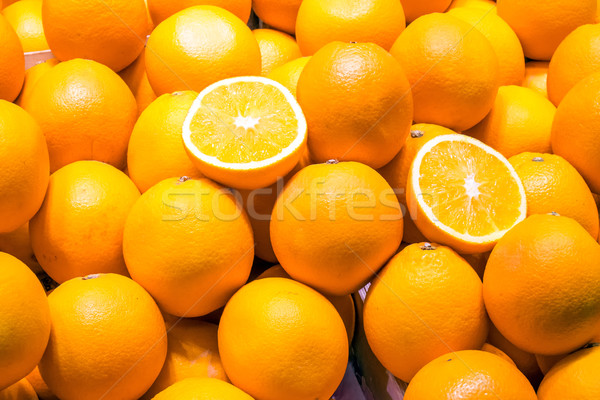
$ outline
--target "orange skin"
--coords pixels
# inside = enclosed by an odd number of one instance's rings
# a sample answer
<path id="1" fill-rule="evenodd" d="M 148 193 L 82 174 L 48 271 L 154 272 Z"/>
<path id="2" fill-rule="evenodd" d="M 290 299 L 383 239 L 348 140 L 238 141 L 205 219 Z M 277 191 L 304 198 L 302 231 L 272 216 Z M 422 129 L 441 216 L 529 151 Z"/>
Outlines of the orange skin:
<path id="1" fill-rule="evenodd" d="M 370 347 L 379 360 L 392 374 L 408 383 L 418 371 L 432 360 L 451 351 L 479 348 L 484 344 L 488 330 L 488 320 L 483 302 L 481 281 L 470 265 L 450 248 L 428 243 L 418 243 L 407 247 L 391 259 L 373 282 L 364 303 L 364 328 Z"/>
<path id="2" fill-rule="evenodd" d="M 180 11 L 193 6 L 202 5 L 211 5 L 220 7 L 234 14 L 245 23 L 247 22 L 250 16 L 252 5 L 252 0 L 185 0 L 181 1 L 163 0 L 147 0 L 148 7 L 152 20 L 156 26 L 157 25 L 172 15 Z"/>
<path id="3" fill-rule="evenodd" d="M 373 44 L 333 42 L 320 49 L 307 63 L 299 78 L 297 90 L 297 97 L 306 117 L 308 126 L 308 144 L 311 157 L 315 162 L 324 162 L 330 159 L 361 162 L 373 168 L 379 168 L 386 164 L 398 153 L 409 133 L 413 115 L 413 104 L 409 83 L 398 62 L 379 46 Z"/>
<path id="4" fill-rule="evenodd" d="M 146 48 L 146 66 L 149 82 L 157 95 L 184 90 L 193 90 L 199 92 L 210 84 L 229 77 L 252 75 L 260 75 L 261 67 L 260 49 L 250 29 L 238 17 L 223 9 L 212 6 L 195 6 L 175 14 L 157 26 L 150 36 Z"/>
<path id="5" fill-rule="evenodd" d="M 528 61 L 525 65 L 525 76 L 521 85 L 521 86 L 530 88 L 530 89 L 534 90 L 542 95 L 547 98 L 548 97 L 547 86 L 547 78 L 549 66 L 549 62 L 545 61 Z"/>
<path id="6" fill-rule="evenodd" d="M 23 378 L 18 382 L 7 388 L 3 390 L 0 390 L 0 400 L 39 400 L 34 389 L 27 379 Z"/>
<path id="7" fill-rule="evenodd" d="M 42 129 L 46 138 L 50 155 L 50 171 L 53 172 L 70 163 L 80 160 L 96 160 L 108 163 L 120 169 L 125 167 L 127 144 L 137 116 L 137 106 L 134 96 L 120 77 L 106 66 L 90 60 L 75 59 L 58 64 L 40 77 L 29 99 L 24 105 L 26 109 L 36 120 Z"/>
<path id="8" fill-rule="evenodd" d="M 295 35 L 303 55 L 307 56 L 315 54 L 320 48 L 333 41 L 367 43 L 374 43 L 389 51 L 394 41 L 405 28 L 405 15 L 401 4 L 394 0 L 366 0 L 354 1 L 350 3 L 345 0 L 303 0 L 297 15 Z"/>
<path id="9" fill-rule="evenodd" d="M 33 92 L 35 86 L 40 78 L 53 67 L 59 63 L 58 59 L 54 58 L 44 61 L 31 67 L 26 71 L 25 76 L 23 87 L 19 95 L 15 101 L 15 103 L 24 109 L 28 108 L 27 104 Z"/>
<path id="10" fill-rule="evenodd" d="M 371 168 L 356 162 L 313 164 L 303 169 L 290 180 L 277 200 L 272 214 L 270 229 L 272 245 L 278 260 L 289 275 L 295 279 L 311 286 L 326 294 L 340 296 L 354 292 L 373 276 L 395 252 L 401 243 L 403 226 L 401 209 L 395 195 L 385 180 Z"/>
<path id="11" fill-rule="evenodd" d="M 0 234 L 0 252 L 5 252 L 17 258 L 24 263 L 36 274 L 43 272 L 42 268 L 39 264 L 33 252 L 30 239 L 29 224 L 28 222 L 17 229 L 11 232 Z"/>
<path id="12" fill-rule="evenodd" d="M 230 384 L 214 378 L 188 378 L 174 384 L 157 395 L 152 399 L 157 400 L 179 400 L 193 398 L 205 399 L 242 400 L 254 400 L 253 398 L 234 386 Z"/>
<path id="13" fill-rule="evenodd" d="M 261 53 L 261 58 L 262 66 L 261 75 L 266 76 L 275 68 L 283 65 L 288 62 L 301 57 L 302 55 L 298 45 L 293 37 L 284 33 L 271 29 L 256 29 L 252 31 L 259 45 Z"/>
<path id="14" fill-rule="evenodd" d="M 0 100 L 6 100 L 10 102 L 14 101 L 17 97 L 23 85 L 25 74 L 25 64 L 23 50 L 20 40 L 14 30 L 3 15 L 0 15 L 0 52 Z"/>
<path id="15" fill-rule="evenodd" d="M 490 43 L 482 34 L 467 23 L 451 15 L 434 13 L 421 17 L 409 26 L 396 40 L 390 52 L 400 63 L 411 85 L 414 102 L 414 120 L 418 123 L 431 123 L 441 125 L 457 131 L 461 131 L 470 128 L 483 119 L 492 107 L 500 81 L 498 57 Z"/>
<path id="16" fill-rule="evenodd" d="M 138 115 L 142 113 L 148 105 L 154 101 L 157 97 L 150 85 L 147 75 L 145 65 L 145 52 L 142 52 L 138 58 L 134 62 L 124 69 L 119 72 L 119 76 L 124 80 L 132 92 L 136 100 L 138 108 Z"/>
<path id="17" fill-rule="evenodd" d="M 117 72 L 123 69 L 133 62 L 143 50 L 147 31 L 147 10 L 144 0 L 133 0 L 129 1 L 115 0 L 105 0 L 101 5 L 97 3 L 79 0 L 48 0 L 43 2 L 42 11 L 44 32 L 49 45 L 55 57 L 62 61 L 80 58 L 93 60 L 103 64 Z"/>
<path id="18" fill-rule="evenodd" d="M 507 361 L 516 366 L 515 362 L 504 352 L 498 348 L 488 343 L 484 343 L 484 344 L 481 349 L 483 351 L 490 352 L 488 353 L 494 354 L 502 358 Z"/>
<path id="19" fill-rule="evenodd" d="M 600 137 L 597 133 L 600 128 L 600 78 L 600 72 L 591 75 L 581 81 L 566 95 L 557 109 L 552 128 L 551 144 L 554 153 L 563 157 L 576 168 L 586 181 L 593 193 L 600 193 L 600 157 Z"/>
<path id="20" fill-rule="evenodd" d="M 436 0 L 424 2 L 420 0 L 404 0 L 402 3 L 403 8 L 406 18 L 407 23 L 411 23 L 420 16 L 436 12 L 442 13 L 448 8 L 452 1 L 453 0 Z"/>
<path id="21" fill-rule="evenodd" d="M 309 57 L 302 57 L 275 68 L 266 76 L 278 82 L 288 89 L 295 96 L 296 96 L 298 80 L 304 68 L 310 59 L 312 57 L 308 56 Z"/>
<path id="22" fill-rule="evenodd" d="M 252 3 L 252 8 L 259 18 L 266 24 L 274 28 L 291 34 L 295 34 L 296 23 L 296 19 L 302 0 L 254 0 Z"/>
<path id="23" fill-rule="evenodd" d="M 17 34 L 21 42 L 24 52 L 30 52 L 48 50 L 49 47 L 44 34 L 42 23 L 42 3 L 38 0 L 21 0 L 6 8 L 2 12 Z"/>
<path id="24" fill-rule="evenodd" d="M 589 342 L 599 330 L 600 300 L 595 295 L 600 289 L 600 246 L 574 219 L 550 214 L 538 214 L 529 217 L 509 231 L 498 243 L 490 255 L 484 275 L 484 298 L 490 318 L 503 336 L 520 348 L 534 354 L 554 355 L 572 351 Z M 522 296 L 525 290 L 528 296 Z"/>
<path id="25" fill-rule="evenodd" d="M 59 400 L 50 390 L 47 385 L 43 380 L 40 374 L 38 366 L 32 371 L 28 374 L 26 378 L 29 382 L 33 388 L 39 399 L 40 400 Z"/>

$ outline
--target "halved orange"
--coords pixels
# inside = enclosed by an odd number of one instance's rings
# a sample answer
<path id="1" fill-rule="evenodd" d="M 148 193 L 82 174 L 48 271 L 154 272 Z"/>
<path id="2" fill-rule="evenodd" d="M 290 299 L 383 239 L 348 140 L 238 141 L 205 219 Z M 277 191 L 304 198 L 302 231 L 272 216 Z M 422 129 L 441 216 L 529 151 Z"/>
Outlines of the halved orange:
<path id="1" fill-rule="evenodd" d="M 410 213 L 420 231 L 430 240 L 450 246 L 460 253 L 471 254 L 489 251 L 503 235 L 515 225 L 526 217 L 526 198 L 524 188 L 517 174 L 506 158 L 492 148 L 477 140 L 462 134 L 449 134 L 436 137 L 423 146 L 416 156 L 410 170 L 407 186 L 407 202 Z"/>
<path id="2" fill-rule="evenodd" d="M 280 84 L 268 78 L 254 76 L 230 78 L 214 83 L 202 91 L 195 100 L 188 113 L 182 129 L 184 143 L 190 157 L 200 171 L 206 176 L 228 186 L 243 189 L 254 189 L 269 186 L 291 171 L 300 159 L 306 145 L 307 131 L 306 120 L 298 103 L 290 91 Z"/>

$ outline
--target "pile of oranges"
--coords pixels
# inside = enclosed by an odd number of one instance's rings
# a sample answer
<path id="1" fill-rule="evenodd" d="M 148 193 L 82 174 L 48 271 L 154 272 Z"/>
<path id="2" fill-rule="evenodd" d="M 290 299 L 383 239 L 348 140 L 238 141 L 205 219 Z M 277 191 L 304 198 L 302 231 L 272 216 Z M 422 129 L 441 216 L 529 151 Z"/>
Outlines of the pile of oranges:
<path id="1" fill-rule="evenodd" d="M 541 0 L 0 0 L 0 400 L 365 400 L 429 400 L 470 399 L 535 400 L 600 400 L 600 0 Z M 31 66 L 30 59 L 41 55 L 47 60 Z"/>

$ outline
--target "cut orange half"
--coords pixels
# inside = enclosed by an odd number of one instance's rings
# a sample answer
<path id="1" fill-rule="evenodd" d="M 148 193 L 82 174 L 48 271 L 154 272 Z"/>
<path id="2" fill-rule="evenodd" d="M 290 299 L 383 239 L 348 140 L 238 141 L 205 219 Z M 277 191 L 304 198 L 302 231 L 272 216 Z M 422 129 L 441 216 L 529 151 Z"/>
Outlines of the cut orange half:
<path id="1" fill-rule="evenodd" d="M 418 228 L 429 240 L 453 247 L 458 253 L 469 254 L 479 253 L 491 250 L 498 240 L 515 225 L 526 217 L 526 198 L 524 188 L 516 172 L 506 158 L 492 148 L 473 138 L 460 134 L 449 134 L 436 137 L 425 144 L 417 154 L 411 167 L 407 187 L 407 199 L 409 211 Z"/>
<path id="2" fill-rule="evenodd" d="M 186 117 L 182 131 L 185 148 L 198 169 L 206 176 L 228 186 L 243 189 L 254 189 L 269 186 L 292 170 L 299 160 L 306 145 L 307 131 L 306 120 L 294 96 L 282 85 L 270 79 L 262 77 L 238 77 L 227 79 L 214 83 L 203 90 L 194 101 Z"/>

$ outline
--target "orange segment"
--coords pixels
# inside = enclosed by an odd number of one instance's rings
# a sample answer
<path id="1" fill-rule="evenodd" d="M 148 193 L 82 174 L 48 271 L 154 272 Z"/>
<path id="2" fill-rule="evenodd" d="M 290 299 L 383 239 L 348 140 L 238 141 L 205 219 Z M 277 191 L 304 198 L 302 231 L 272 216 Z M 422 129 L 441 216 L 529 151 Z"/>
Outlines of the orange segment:
<path id="1" fill-rule="evenodd" d="M 282 85 L 270 79 L 259 77 L 240 77 L 223 80 L 208 87 L 199 94 L 188 113 L 183 129 L 183 138 L 187 150 L 198 169 L 207 176 L 232 187 L 250 189 L 268 186 L 289 172 L 299 160 L 306 142 L 307 127 L 305 118 L 293 95 Z"/>
<path id="2" fill-rule="evenodd" d="M 440 242 L 453 247 L 459 252 L 468 254 L 490 250 L 498 239 L 506 232 L 526 216 L 526 202 L 524 188 L 514 169 L 502 155 L 478 140 L 459 134 L 438 136 L 426 144 L 416 156 L 409 175 L 408 192 L 408 205 L 417 225 L 429 240 Z"/>

